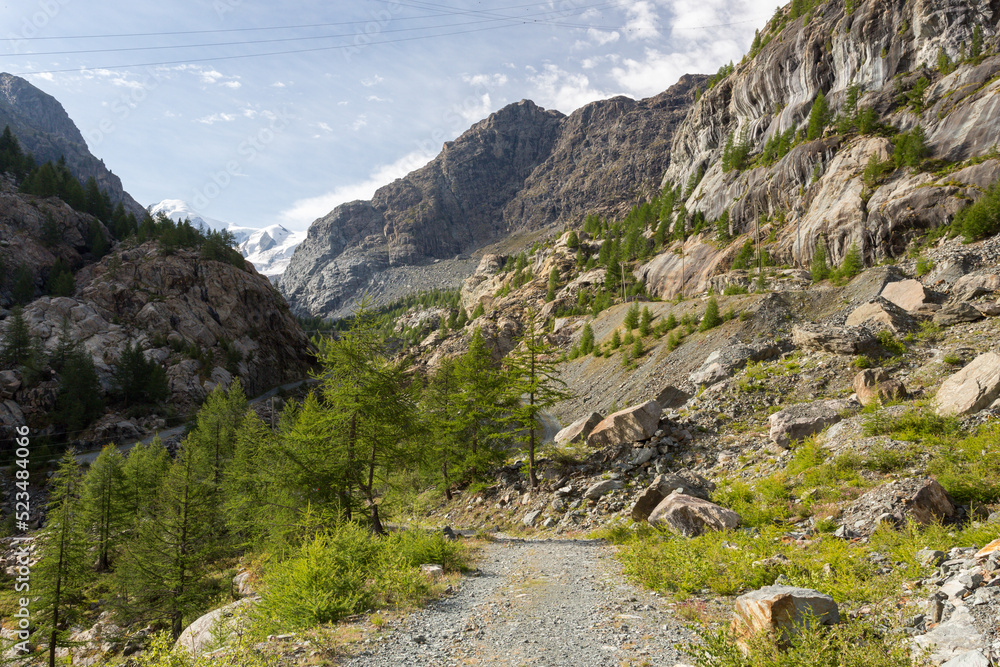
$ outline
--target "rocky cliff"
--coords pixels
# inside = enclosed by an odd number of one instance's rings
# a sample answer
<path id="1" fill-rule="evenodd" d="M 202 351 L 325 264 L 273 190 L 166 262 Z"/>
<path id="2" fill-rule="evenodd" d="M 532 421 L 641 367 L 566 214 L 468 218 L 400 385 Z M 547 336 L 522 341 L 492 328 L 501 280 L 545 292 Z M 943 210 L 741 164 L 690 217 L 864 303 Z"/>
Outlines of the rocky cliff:
<path id="1" fill-rule="evenodd" d="M 71 172 L 84 184 L 92 176 L 101 188 L 107 192 L 114 205 L 121 201 L 128 210 L 140 217 L 146 210 L 124 190 L 120 179 L 107 168 L 102 161 L 91 154 L 80 131 L 56 99 L 40 90 L 22 78 L 6 73 L 0 73 L 0 131 L 5 126 L 9 126 L 25 151 L 31 153 L 39 164 L 64 157 Z"/>
<path id="2" fill-rule="evenodd" d="M 662 183 L 682 186 L 700 169 L 705 175 L 685 203 L 688 211 L 701 211 L 712 221 L 728 210 L 733 235 L 752 232 L 756 215 L 763 219 L 762 237 L 777 263 L 807 266 L 819 242 L 837 263 L 854 243 L 869 262 L 899 254 L 916 234 L 950 221 L 954 213 L 1000 175 L 1000 161 L 994 159 L 1000 110 L 1000 56 L 994 55 L 1000 8 L 996 2 L 870 0 L 857 3 L 850 13 L 843 2 L 820 3 L 803 16 L 792 18 L 792 6 L 782 7 L 760 33 L 760 46 L 698 100 L 673 135 L 670 166 Z M 705 290 L 712 275 L 727 268 L 740 245 L 720 246 L 709 232 L 683 244 L 688 267 L 682 278 L 679 254 L 661 255 L 639 270 L 653 294 L 666 297 Z M 864 174 L 872 155 L 887 162 L 897 152 L 898 135 L 920 126 L 926 138 L 927 153 L 919 168 L 891 165 L 876 178 Z M 836 123 L 837 115 L 851 115 L 848 99 L 852 85 L 861 93 L 856 105 L 877 120 L 877 129 L 865 132 Z M 826 131 L 811 141 L 806 134 L 813 105 L 822 92 L 829 107 Z M 789 138 L 801 133 L 793 148 L 777 160 L 763 156 L 769 141 L 776 141 L 784 132 Z M 748 151 L 744 166 L 726 171 L 723 159 L 729 140 Z M 970 57 L 974 33 L 982 45 L 979 57 Z"/>
<path id="3" fill-rule="evenodd" d="M 426 166 L 378 190 L 371 201 L 346 203 L 313 223 L 282 279 L 281 288 L 296 313 L 339 316 L 349 312 L 355 297 L 365 290 L 378 297 L 383 288 L 376 277 L 387 269 L 429 263 L 472 251 L 515 231 L 540 228 L 557 223 L 579 223 L 587 213 L 606 213 L 625 209 L 639 197 L 655 189 L 668 162 L 671 135 L 704 77 L 688 76 L 659 96 L 639 101 L 621 97 L 589 104 L 568 117 L 526 101 L 512 104 L 473 126 L 456 140 L 446 143 L 442 152 Z"/>

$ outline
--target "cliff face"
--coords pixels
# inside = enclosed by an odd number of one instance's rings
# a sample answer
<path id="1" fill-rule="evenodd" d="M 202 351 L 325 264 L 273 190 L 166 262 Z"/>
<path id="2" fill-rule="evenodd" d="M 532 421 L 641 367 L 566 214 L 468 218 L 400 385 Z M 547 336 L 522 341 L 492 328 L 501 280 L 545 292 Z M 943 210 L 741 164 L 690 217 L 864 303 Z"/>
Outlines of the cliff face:
<path id="1" fill-rule="evenodd" d="M 371 201 L 346 203 L 313 223 L 283 277 L 280 287 L 296 313 L 339 316 L 347 313 L 362 290 L 379 297 L 378 273 L 394 267 L 425 264 L 475 250 L 511 232 L 538 228 L 557 223 L 578 223 L 588 213 L 606 213 L 627 208 L 639 195 L 655 188 L 669 160 L 669 138 L 693 96 L 693 90 L 705 77 L 687 77 L 662 95 L 638 102 L 622 97 L 589 104 L 567 117 L 555 111 L 543 110 L 529 100 L 510 105 L 472 127 L 455 141 L 446 143 L 442 152 L 428 165 L 378 190 Z"/>
<path id="2" fill-rule="evenodd" d="M 1000 55 L 965 61 L 978 25 L 985 53 L 994 52 L 1000 8 L 997 2 L 866 0 L 848 15 L 843 2 L 820 3 L 809 17 L 789 18 L 790 7 L 783 8 L 761 33 L 768 42 L 696 102 L 674 136 L 664 184 L 684 185 L 699 168 L 706 174 L 685 204 L 689 211 L 701 210 L 712 221 L 728 210 L 733 234 L 752 232 L 756 214 L 764 218 L 763 237 L 773 235 L 766 248 L 779 263 L 807 266 L 818 242 L 823 242 L 836 263 L 854 243 L 870 261 L 898 254 L 917 231 L 946 223 L 965 202 L 1000 175 L 1000 161 L 993 159 L 974 165 L 962 162 L 987 156 L 996 143 L 1000 111 Z M 833 115 L 843 111 L 852 84 L 860 88 L 859 108 L 870 108 L 886 129 L 876 133 L 839 135 L 835 126 L 828 127 L 825 138 L 800 143 L 774 164 L 753 163 L 769 139 L 787 131 L 805 132 L 814 100 L 822 91 Z M 680 291 L 703 292 L 712 273 L 727 266 L 740 244 L 717 248 L 708 234 L 687 241 L 684 252 L 690 256 L 683 278 L 678 257 L 659 256 L 639 271 L 655 295 L 670 297 Z M 892 133 L 912 130 L 919 125 L 926 135 L 932 169 L 890 168 L 880 183 L 865 182 L 864 171 L 872 154 L 885 161 L 893 154 Z M 750 146 L 750 167 L 723 172 L 723 151 L 729 136 Z M 942 51 L 958 66 L 947 74 L 937 69 Z M 928 85 L 922 96 L 916 93 L 925 81 Z"/>
<path id="3" fill-rule="evenodd" d="M 81 133 L 58 101 L 21 78 L 7 73 L 0 73 L 0 131 L 5 126 L 9 126 L 25 151 L 32 153 L 38 164 L 65 157 L 68 168 L 83 184 L 92 176 L 101 188 L 108 193 L 114 205 L 121 201 L 128 210 L 139 216 L 144 213 L 144 208 L 125 191 L 119 178 L 106 167 L 103 162 L 91 154 Z"/>

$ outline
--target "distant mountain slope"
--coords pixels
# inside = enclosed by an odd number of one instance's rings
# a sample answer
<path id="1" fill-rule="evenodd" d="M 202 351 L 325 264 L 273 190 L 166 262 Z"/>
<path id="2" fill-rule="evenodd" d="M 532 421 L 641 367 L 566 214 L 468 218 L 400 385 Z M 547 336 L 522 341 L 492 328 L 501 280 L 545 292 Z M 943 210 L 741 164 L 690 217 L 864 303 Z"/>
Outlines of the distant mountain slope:
<path id="1" fill-rule="evenodd" d="M 83 135 L 57 100 L 21 78 L 7 73 L 0 73 L 0 130 L 9 125 L 24 150 L 31 153 L 39 164 L 65 157 L 66 163 L 71 172 L 83 183 L 93 176 L 100 187 L 108 193 L 114 205 L 121 201 L 128 210 L 139 216 L 145 211 L 124 189 L 120 179 L 105 166 L 103 161 L 91 154 Z"/>
<path id="2" fill-rule="evenodd" d="M 296 251 L 280 284 L 295 313 L 338 317 L 349 312 L 354 299 L 365 290 L 378 300 L 385 270 L 425 265 L 475 250 L 515 232 L 562 223 L 578 223 L 589 213 L 620 212 L 657 187 L 669 160 L 669 147 L 673 129 L 682 119 L 693 98 L 694 88 L 704 82 L 705 76 L 687 76 L 663 94 L 640 102 L 622 97 L 592 103 L 567 116 L 525 100 L 506 107 L 473 126 L 456 140 L 446 143 L 441 153 L 426 166 L 378 190 L 370 202 L 357 201 L 344 204 L 313 223 L 305 240 Z"/>
<path id="3" fill-rule="evenodd" d="M 175 199 L 167 199 L 149 207 L 150 214 L 163 213 L 175 221 L 189 220 L 195 226 L 203 229 L 220 230 L 227 230 L 232 233 L 242 255 L 254 265 L 258 272 L 270 278 L 282 275 L 286 268 L 297 246 L 306 236 L 306 232 L 289 230 L 280 225 L 273 225 L 263 228 L 245 227 L 204 216 L 193 210 L 187 202 Z"/>

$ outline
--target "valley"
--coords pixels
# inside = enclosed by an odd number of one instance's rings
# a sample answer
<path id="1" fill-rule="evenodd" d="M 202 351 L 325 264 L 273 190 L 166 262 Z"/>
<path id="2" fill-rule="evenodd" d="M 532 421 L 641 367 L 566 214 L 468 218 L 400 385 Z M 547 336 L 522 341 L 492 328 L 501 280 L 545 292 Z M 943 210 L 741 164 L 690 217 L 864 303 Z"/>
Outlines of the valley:
<path id="1" fill-rule="evenodd" d="M 205 217 L 177 198 L 142 207 L 93 154 L 60 103 L 16 75 L 0 79 L 0 321 L 0 653 L 5 664 L 152 667 L 367 665 L 560 665 L 990 667 L 1000 660 L 1000 22 L 996 2 L 885 0 L 794 0 L 761 23 L 748 53 L 711 74 L 685 74 L 649 98 L 610 96 L 565 113 L 521 99 L 475 122 L 425 165 L 317 218 L 305 233 L 277 224 L 257 228 Z"/>

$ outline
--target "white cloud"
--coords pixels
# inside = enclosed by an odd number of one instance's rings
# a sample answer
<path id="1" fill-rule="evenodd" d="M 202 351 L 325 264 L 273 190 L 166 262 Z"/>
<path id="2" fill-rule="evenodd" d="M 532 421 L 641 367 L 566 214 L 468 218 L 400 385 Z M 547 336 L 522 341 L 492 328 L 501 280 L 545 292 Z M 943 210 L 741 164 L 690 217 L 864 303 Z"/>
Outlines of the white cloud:
<path id="1" fill-rule="evenodd" d="M 317 127 L 325 132 L 329 133 L 333 132 L 332 128 L 325 122 L 319 122 L 318 124 L 317 122 Z"/>
<path id="2" fill-rule="evenodd" d="M 213 84 L 222 79 L 224 75 L 216 70 L 212 69 L 210 70 L 201 70 L 199 73 L 200 78 L 203 83 Z"/>
<path id="3" fill-rule="evenodd" d="M 277 81 L 273 83 L 272 82 L 271 86 L 277 88 L 285 88 L 286 84 L 285 83 L 280 81 Z"/>
<path id="4" fill-rule="evenodd" d="M 356 132 L 368 125 L 367 118 L 366 114 L 360 114 L 354 121 L 351 125 L 351 129 Z"/>
<path id="5" fill-rule="evenodd" d="M 219 122 L 231 122 L 237 119 L 239 116 L 238 114 L 219 113 L 213 114 L 196 119 L 196 122 L 209 125 Z"/>
<path id="6" fill-rule="evenodd" d="M 611 97 L 612 94 L 593 88 L 590 83 L 589 79 L 585 74 L 569 72 L 553 64 L 546 64 L 538 74 L 531 74 L 533 68 L 526 68 L 529 72 L 528 80 L 536 88 L 531 98 L 546 108 L 555 108 L 565 113 L 569 113 L 590 102 Z"/>
<path id="7" fill-rule="evenodd" d="M 236 89 L 240 88 L 242 84 L 238 81 L 233 80 L 231 81 L 226 81 L 222 83 L 222 85 L 229 88 Z"/>
<path id="8" fill-rule="evenodd" d="M 365 87 L 372 87 L 384 81 L 385 80 L 377 74 L 372 77 L 365 78 L 361 79 L 361 84 Z"/>
<path id="9" fill-rule="evenodd" d="M 619 0 L 619 5 L 625 10 L 627 18 L 626 24 L 623 29 L 626 37 L 629 41 L 657 39 L 661 37 L 659 29 L 659 16 L 654 3 L 650 0 Z"/>
<path id="10" fill-rule="evenodd" d="M 369 200 L 378 188 L 391 182 L 423 166 L 435 156 L 420 149 L 406 155 L 391 164 L 379 166 L 363 181 L 337 187 L 328 193 L 294 202 L 291 207 L 281 212 L 279 216 L 282 224 L 291 229 L 304 229 L 313 221 L 325 215 L 342 203 L 357 200 Z"/>
<path id="11" fill-rule="evenodd" d="M 620 37 L 620 33 L 617 31 L 613 31 L 609 32 L 591 28 L 587 30 L 587 34 L 591 41 L 598 46 L 602 46 L 611 43 L 617 42 Z"/>
<path id="12" fill-rule="evenodd" d="M 504 86 L 508 81 L 507 75 L 500 73 L 494 74 L 462 75 L 462 80 L 470 85 L 489 88 Z"/>
<path id="13" fill-rule="evenodd" d="M 376 95 L 370 95 L 365 99 L 370 102 L 382 103 L 391 102 L 392 100 L 388 98 L 382 98 Z"/>

